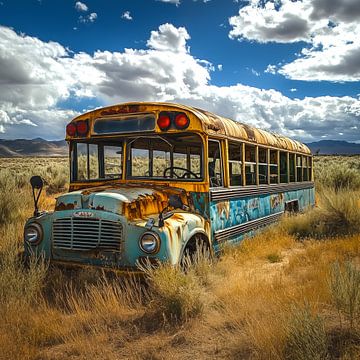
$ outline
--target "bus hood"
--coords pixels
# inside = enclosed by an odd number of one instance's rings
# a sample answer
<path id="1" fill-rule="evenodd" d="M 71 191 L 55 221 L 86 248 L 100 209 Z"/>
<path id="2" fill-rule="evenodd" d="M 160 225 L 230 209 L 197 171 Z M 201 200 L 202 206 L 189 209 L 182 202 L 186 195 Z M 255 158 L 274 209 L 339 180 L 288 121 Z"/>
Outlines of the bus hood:
<path id="1" fill-rule="evenodd" d="M 110 212 L 125 216 L 129 220 L 147 219 L 150 215 L 159 214 L 167 205 L 170 194 L 176 194 L 180 196 L 184 204 L 188 205 L 186 193 L 183 189 L 167 187 L 151 186 L 130 185 L 120 184 L 118 185 L 94 187 L 68 193 L 57 198 L 55 207 L 55 211 L 85 209 L 101 210 Z"/>

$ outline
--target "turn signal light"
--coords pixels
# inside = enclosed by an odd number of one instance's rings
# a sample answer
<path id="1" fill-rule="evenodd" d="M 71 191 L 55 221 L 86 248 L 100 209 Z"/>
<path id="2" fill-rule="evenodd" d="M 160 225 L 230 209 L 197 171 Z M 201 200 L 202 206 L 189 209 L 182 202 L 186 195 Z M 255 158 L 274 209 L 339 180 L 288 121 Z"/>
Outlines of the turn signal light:
<path id="1" fill-rule="evenodd" d="M 88 130 L 88 125 L 87 121 L 78 121 L 76 125 L 76 127 L 78 135 L 83 136 L 87 134 Z"/>
<path id="2" fill-rule="evenodd" d="M 169 116 L 165 115 L 160 115 L 160 116 L 157 121 L 157 124 L 161 130 L 165 130 L 169 129 L 171 124 L 171 120 Z"/>
<path id="3" fill-rule="evenodd" d="M 178 114 L 175 118 L 175 125 L 177 129 L 186 129 L 189 125 L 190 122 L 188 117 L 184 114 Z"/>
<path id="4" fill-rule="evenodd" d="M 76 135 L 76 125 L 73 123 L 69 123 L 66 127 L 66 132 L 68 136 L 72 137 Z"/>

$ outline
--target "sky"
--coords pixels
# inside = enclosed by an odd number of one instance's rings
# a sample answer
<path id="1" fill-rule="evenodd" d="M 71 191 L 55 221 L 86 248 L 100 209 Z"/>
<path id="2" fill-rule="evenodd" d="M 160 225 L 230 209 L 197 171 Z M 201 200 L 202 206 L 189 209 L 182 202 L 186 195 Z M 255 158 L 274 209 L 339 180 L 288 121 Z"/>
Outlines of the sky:
<path id="1" fill-rule="evenodd" d="M 7 139 L 40 137 L 49 140 L 64 139 L 65 126 L 73 117 L 97 107 L 129 101 L 167 101 L 196 106 L 226 117 L 306 142 L 331 139 L 360 142 L 360 0 L 116 0 L 0 0 L 0 138 Z"/>

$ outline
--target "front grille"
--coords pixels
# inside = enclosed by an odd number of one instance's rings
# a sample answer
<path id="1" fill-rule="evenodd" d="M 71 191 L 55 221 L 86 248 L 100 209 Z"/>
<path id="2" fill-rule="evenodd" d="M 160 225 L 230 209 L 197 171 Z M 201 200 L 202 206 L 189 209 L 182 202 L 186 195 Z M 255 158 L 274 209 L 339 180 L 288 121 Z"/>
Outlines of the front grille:
<path id="1" fill-rule="evenodd" d="M 107 250 L 115 250 L 120 251 L 121 241 L 122 243 L 122 223 L 100 219 L 70 218 L 64 218 L 62 219 L 56 219 L 53 223 L 53 247 L 60 249 L 81 250 L 85 251 L 97 248 Z"/>

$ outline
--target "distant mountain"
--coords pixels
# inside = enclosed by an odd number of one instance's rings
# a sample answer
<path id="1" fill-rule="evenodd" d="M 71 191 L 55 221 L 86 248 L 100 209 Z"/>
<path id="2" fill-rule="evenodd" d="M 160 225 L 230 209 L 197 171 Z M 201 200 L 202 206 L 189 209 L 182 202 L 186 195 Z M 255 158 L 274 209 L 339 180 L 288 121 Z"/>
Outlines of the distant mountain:
<path id="1" fill-rule="evenodd" d="M 64 140 L 54 141 L 48 141 L 41 138 L 36 138 L 31 140 L 22 139 L 10 140 L 4 140 L 0 139 L 0 157 L 32 156 L 68 156 L 68 149 L 67 144 Z M 320 141 L 307 144 L 313 154 L 328 155 L 334 154 L 345 155 L 349 155 L 360 154 L 360 144 L 350 143 L 345 141 L 325 140 Z"/>
<path id="2" fill-rule="evenodd" d="M 360 154 L 360 144 L 352 143 L 344 141 L 328 140 L 320 140 L 322 141 L 314 142 L 306 144 L 310 149 L 313 154 L 326 155 L 338 154 L 339 155 L 351 155 Z M 360 140 L 360 135 L 359 138 Z"/>
<path id="3" fill-rule="evenodd" d="M 41 138 L 37 138 L 32 140 L 21 139 L 11 140 L 6 140 L 0 139 L 0 157 L 32 156 L 68 156 L 68 149 L 67 144 L 64 140 L 56 141 L 48 141 Z"/>

